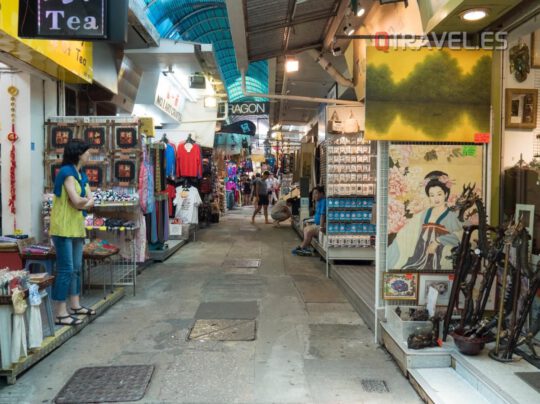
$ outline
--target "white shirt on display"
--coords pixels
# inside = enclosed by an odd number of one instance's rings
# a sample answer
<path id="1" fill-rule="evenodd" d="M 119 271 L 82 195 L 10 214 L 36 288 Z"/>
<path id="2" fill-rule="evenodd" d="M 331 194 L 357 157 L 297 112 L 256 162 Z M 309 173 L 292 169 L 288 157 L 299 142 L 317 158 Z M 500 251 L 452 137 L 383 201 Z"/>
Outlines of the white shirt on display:
<path id="1" fill-rule="evenodd" d="M 173 203 L 176 207 L 175 218 L 181 219 L 182 223 L 187 224 L 198 224 L 198 208 L 202 203 L 198 190 L 193 186 L 187 191 L 182 187 L 176 187 L 176 197 Z"/>

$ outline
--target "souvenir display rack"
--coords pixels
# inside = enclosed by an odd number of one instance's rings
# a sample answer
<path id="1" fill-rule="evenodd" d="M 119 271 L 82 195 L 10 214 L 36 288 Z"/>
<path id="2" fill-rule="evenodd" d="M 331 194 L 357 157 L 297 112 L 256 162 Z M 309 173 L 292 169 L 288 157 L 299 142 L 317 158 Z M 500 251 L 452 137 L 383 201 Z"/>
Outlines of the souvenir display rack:
<path id="1" fill-rule="evenodd" d="M 375 239 L 376 229 L 374 217 L 375 206 L 376 144 L 364 140 L 362 132 L 354 134 L 328 134 L 326 139 L 325 146 L 327 211 L 327 231 L 324 243 L 324 247 L 327 261 L 336 260 L 375 260 Z"/>
<path id="2" fill-rule="evenodd" d="M 116 286 L 131 286 L 135 295 L 137 267 L 137 242 L 141 226 L 138 181 L 139 169 L 142 156 L 143 139 L 139 131 L 140 123 L 138 118 L 130 117 L 50 117 L 46 123 L 45 161 L 47 178 L 45 189 L 50 192 L 54 186 L 54 178 L 59 168 L 60 159 L 65 143 L 71 138 L 79 138 L 88 141 L 92 146 L 93 151 L 90 161 L 85 169 L 93 191 L 100 190 L 113 191 L 134 196 L 128 200 L 96 200 L 94 214 L 111 219 L 123 219 L 131 222 L 132 226 L 110 228 L 102 226 L 87 225 L 87 236 L 90 240 L 105 239 L 120 247 L 120 253 L 106 263 L 94 260 L 87 260 L 85 270 L 90 275 L 89 279 L 97 284 L 110 283 L 111 287 Z M 49 197 L 44 203 L 44 223 L 48 225 L 48 215 L 50 211 Z"/>

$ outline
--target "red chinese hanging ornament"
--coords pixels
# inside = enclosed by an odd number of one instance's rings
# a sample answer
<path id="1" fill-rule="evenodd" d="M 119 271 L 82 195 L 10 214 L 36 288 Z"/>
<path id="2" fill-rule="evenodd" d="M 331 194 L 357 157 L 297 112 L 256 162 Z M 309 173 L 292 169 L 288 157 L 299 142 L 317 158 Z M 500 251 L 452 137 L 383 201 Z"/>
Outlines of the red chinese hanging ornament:
<path id="1" fill-rule="evenodd" d="M 11 213 L 14 217 L 14 232 L 18 231 L 17 230 L 16 219 L 16 151 L 15 144 L 18 139 L 15 129 L 15 104 L 16 97 L 19 93 L 19 90 L 13 86 L 8 87 L 8 92 L 11 97 L 10 101 L 11 119 L 11 131 L 6 138 L 11 142 L 10 161 L 10 195 L 8 204 Z"/>

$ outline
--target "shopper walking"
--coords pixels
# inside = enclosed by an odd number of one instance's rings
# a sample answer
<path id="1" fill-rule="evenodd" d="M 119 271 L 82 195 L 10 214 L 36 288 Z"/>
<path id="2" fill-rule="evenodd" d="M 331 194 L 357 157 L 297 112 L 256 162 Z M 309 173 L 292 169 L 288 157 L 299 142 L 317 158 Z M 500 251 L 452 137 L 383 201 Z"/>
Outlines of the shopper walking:
<path id="1" fill-rule="evenodd" d="M 252 218 L 252 224 L 254 224 L 256 215 L 263 209 L 266 224 L 270 224 L 268 217 L 268 206 L 269 202 L 268 195 L 268 190 L 266 181 L 270 173 L 267 171 L 265 171 L 261 178 L 256 178 L 254 188 L 254 201 L 255 209 Z"/>
<path id="2" fill-rule="evenodd" d="M 85 211 L 93 207 L 94 203 L 88 184 L 88 179 L 81 169 L 88 162 L 90 154 L 90 148 L 89 144 L 79 139 L 73 139 L 65 146 L 61 168 L 56 177 L 54 187 L 54 197 L 51 215 L 50 232 L 56 251 L 56 276 L 52 292 L 52 298 L 56 303 L 56 315 L 55 324 L 60 325 L 77 325 L 83 323 L 75 315 L 96 315 L 94 310 L 81 306 L 80 302 L 81 272 L 84 241 L 86 234 L 84 224 L 84 217 Z M 71 313 L 68 310 L 67 303 L 68 297 Z"/>
<path id="3" fill-rule="evenodd" d="M 247 206 L 251 204 L 252 188 L 252 184 L 250 178 L 246 175 L 244 179 L 242 191 L 243 193 L 243 201 L 244 199 L 243 205 Z"/>

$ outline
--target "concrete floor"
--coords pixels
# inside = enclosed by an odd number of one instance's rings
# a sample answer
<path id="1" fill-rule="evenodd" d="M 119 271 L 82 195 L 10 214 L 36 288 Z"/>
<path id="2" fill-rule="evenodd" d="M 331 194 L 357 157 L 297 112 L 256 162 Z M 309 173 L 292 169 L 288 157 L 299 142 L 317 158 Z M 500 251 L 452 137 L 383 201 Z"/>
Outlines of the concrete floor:
<path id="1" fill-rule="evenodd" d="M 188 244 L 166 262 L 146 269 L 138 279 L 137 296 L 133 297 L 129 290 L 126 297 L 93 323 L 40 363 L 19 378 L 15 386 L 0 385 L 0 403 L 49 403 L 78 368 L 89 366 L 140 364 L 154 364 L 156 369 L 143 403 L 417 403 L 421 401 L 385 351 L 373 343 L 373 335 L 333 283 L 323 276 L 324 264 L 317 258 L 291 256 L 290 250 L 299 243 L 295 233 L 288 227 L 277 229 L 264 224 L 250 225 L 248 209 L 238 209 L 227 215 L 220 224 L 199 232 L 196 242 Z M 249 310 L 257 315 L 257 336 L 255 341 L 230 342 L 186 341 L 200 304 L 208 302 L 258 302 L 258 314 L 251 304 Z M 262 259 L 259 270 L 226 268 L 222 266 L 224 259 Z M 387 383 L 389 393 L 364 392 L 362 379 L 382 379 Z M 198 312 L 211 312 L 213 305 L 207 305 Z"/>

